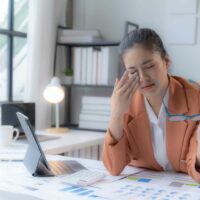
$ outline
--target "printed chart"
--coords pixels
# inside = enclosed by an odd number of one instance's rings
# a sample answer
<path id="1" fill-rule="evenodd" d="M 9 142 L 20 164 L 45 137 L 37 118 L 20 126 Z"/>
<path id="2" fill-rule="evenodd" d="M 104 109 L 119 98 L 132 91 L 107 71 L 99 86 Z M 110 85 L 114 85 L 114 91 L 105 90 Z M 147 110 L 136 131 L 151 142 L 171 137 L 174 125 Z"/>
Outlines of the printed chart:
<path id="1" fill-rule="evenodd" d="M 140 183 L 140 182 L 144 184 L 145 183 L 151 184 L 156 186 L 160 186 L 160 185 L 168 187 L 172 189 L 190 190 L 191 192 L 191 190 L 195 192 L 200 192 L 200 184 L 196 183 L 192 178 L 185 174 L 181 173 L 173 174 L 175 173 L 165 172 L 148 171 L 144 171 L 142 172 L 141 172 L 132 176 L 127 177 L 126 181 L 127 180 L 134 182 Z"/>
<path id="2" fill-rule="evenodd" d="M 193 181 L 191 178 L 184 174 L 176 174 L 168 172 L 143 171 L 132 176 L 128 177 L 122 181 L 118 182 L 112 183 L 112 187 L 106 186 L 108 187 L 101 188 L 101 193 L 96 194 L 100 196 L 112 200 L 116 199 L 125 200 L 200 200 L 200 185 Z"/>

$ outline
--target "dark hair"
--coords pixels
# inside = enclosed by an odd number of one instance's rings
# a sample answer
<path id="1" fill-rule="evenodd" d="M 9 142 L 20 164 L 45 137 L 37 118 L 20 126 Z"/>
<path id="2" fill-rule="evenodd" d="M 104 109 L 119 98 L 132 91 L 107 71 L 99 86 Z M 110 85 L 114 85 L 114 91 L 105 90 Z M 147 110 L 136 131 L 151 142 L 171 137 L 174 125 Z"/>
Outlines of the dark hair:
<path id="1" fill-rule="evenodd" d="M 146 48 L 150 50 L 159 52 L 162 58 L 164 58 L 167 54 L 166 50 L 160 37 L 159 36 L 154 30 L 146 28 L 142 28 L 140 29 L 136 29 L 128 33 L 121 41 L 119 47 L 119 53 L 121 57 L 129 48 L 130 48 L 134 46 L 134 44 L 140 44 L 144 46 Z"/>

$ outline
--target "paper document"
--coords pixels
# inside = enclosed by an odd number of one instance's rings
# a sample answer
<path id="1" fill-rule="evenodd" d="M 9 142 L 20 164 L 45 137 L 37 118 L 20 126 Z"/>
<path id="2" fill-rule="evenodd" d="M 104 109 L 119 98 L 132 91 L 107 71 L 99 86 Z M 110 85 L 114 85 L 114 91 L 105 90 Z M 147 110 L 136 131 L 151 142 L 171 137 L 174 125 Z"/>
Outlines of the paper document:
<path id="1" fill-rule="evenodd" d="M 14 192 L 10 192 L 2 190 L 0 190 L 0 200 L 7 200 L 5 199 L 14 200 L 42 200 L 39 198 L 33 197 L 29 195 L 21 194 Z"/>
<path id="2" fill-rule="evenodd" d="M 23 160 L 26 152 L 27 145 L 14 143 L 14 144 L 8 146 L 2 147 L 0 147 L 0 161 L 13 160 Z"/>
<path id="3" fill-rule="evenodd" d="M 120 181 L 114 182 L 111 187 L 108 184 L 101 188 L 101 193 L 96 193 L 100 196 L 112 200 L 116 199 L 125 200 L 137 199 L 138 200 L 161 199 L 175 200 L 177 199 L 192 200 L 196 200 L 200 199 L 200 184 L 196 183 L 192 178 L 187 175 L 182 173 L 160 172 L 146 170 L 138 173 L 134 175 L 128 177 Z"/>
<path id="4" fill-rule="evenodd" d="M 119 176 L 112 176 L 105 167 L 103 163 L 101 162 L 97 163 L 99 164 L 94 166 L 92 159 L 91 161 L 87 159 L 79 159 L 81 158 L 77 159 L 88 169 L 92 171 L 98 171 L 104 173 L 106 176 L 102 180 L 97 182 L 98 183 L 93 184 L 93 186 L 100 187 L 106 183 L 107 183 L 119 180 L 131 175 L 139 172 L 144 171 L 144 169 L 140 168 L 138 168 L 130 166 L 126 166 Z"/>
<path id="5" fill-rule="evenodd" d="M 111 184 L 110 188 L 108 184 L 106 188 L 100 190 L 96 195 L 97 195 L 110 200 L 114 200 L 118 199 L 123 200 L 145 200 L 156 199 L 160 199 L 165 200 L 163 199 L 172 200 L 182 200 L 180 199 L 189 200 L 199 200 L 200 198 L 200 194 L 196 192 L 187 191 L 183 190 L 179 190 L 172 188 L 160 186 L 159 187 L 154 185 L 141 183 L 137 182 L 125 183 L 120 181 L 119 183 L 118 181 Z"/>
<path id="6" fill-rule="evenodd" d="M 0 179 L 1 177 L 0 186 L 0 190 L 18 193 L 26 195 L 30 195 L 37 198 L 45 200 L 61 200 L 65 199 L 76 200 L 95 200 L 102 200 L 102 198 L 95 195 L 98 189 L 93 187 L 83 187 L 69 184 L 63 181 L 57 177 L 33 177 L 26 169 L 22 162 L 13 163 L 15 162 L 2 162 L 0 166 Z"/>

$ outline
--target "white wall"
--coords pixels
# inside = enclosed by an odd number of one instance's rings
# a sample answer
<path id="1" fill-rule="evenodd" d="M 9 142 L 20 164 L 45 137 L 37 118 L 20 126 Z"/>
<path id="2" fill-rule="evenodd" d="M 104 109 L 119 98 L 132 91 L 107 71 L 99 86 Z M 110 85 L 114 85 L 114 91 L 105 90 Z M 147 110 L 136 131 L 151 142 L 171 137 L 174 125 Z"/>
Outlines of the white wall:
<path id="1" fill-rule="evenodd" d="M 166 42 L 167 34 L 166 28 L 167 26 L 167 20 L 169 13 L 168 8 L 169 0 L 74 0 L 74 28 L 81 29 L 99 29 L 104 37 L 109 40 L 116 41 L 121 39 L 123 35 L 124 31 L 124 24 L 126 20 L 128 20 L 137 23 L 141 27 L 145 27 L 152 28 L 159 33 L 159 34 L 163 39 L 166 47 L 171 58 L 173 63 L 171 70 L 173 74 L 176 74 L 199 81 L 200 79 L 200 40 L 199 42 L 200 34 L 199 30 L 200 28 L 199 20 L 197 23 L 197 32 L 196 43 L 193 45 L 171 45 Z M 199 12 L 199 3 L 198 5 L 198 14 Z"/>

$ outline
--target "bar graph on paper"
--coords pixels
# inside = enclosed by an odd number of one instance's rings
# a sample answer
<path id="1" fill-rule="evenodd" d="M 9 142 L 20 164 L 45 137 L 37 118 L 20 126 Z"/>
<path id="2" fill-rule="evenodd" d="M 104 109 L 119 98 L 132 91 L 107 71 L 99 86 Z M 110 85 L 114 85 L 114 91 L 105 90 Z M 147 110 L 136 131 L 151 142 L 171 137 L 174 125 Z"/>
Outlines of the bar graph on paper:
<path id="1" fill-rule="evenodd" d="M 74 194 L 75 194 L 80 197 L 96 198 L 98 197 L 94 194 L 96 192 L 92 189 L 90 189 L 82 187 L 75 185 L 67 185 L 67 186 L 61 189 L 60 190 L 60 191 L 69 193 Z"/>
<path id="2" fill-rule="evenodd" d="M 130 181 L 140 183 L 148 183 L 152 184 L 156 186 L 160 186 L 160 185 L 171 188 L 175 189 L 186 190 L 188 191 L 189 190 L 200 192 L 200 184 L 199 184 L 192 179 L 192 178 L 187 175 L 182 173 L 178 174 L 178 173 L 176 174 L 168 172 L 163 172 L 147 171 L 143 171 L 143 172 L 136 174 L 137 175 L 127 177 L 127 180 Z"/>
<path id="3" fill-rule="evenodd" d="M 113 188 L 105 187 L 103 191 L 100 195 L 105 198 L 112 200 L 116 199 L 125 200 L 200 200 L 200 185 L 192 180 L 191 178 L 186 175 L 182 174 L 175 174 L 167 172 L 162 172 L 144 171 L 127 178 L 122 182 L 111 183 Z"/>

